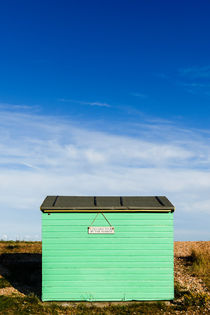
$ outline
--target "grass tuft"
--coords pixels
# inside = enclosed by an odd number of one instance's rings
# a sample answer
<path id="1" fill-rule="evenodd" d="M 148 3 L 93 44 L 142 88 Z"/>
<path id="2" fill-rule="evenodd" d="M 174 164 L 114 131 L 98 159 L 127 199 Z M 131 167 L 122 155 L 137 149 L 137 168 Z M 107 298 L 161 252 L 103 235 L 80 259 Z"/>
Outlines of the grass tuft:
<path id="1" fill-rule="evenodd" d="M 29 295 L 25 297 L 25 301 L 28 303 L 33 304 L 37 304 L 41 301 L 39 299 L 34 293 L 30 293 Z"/>
<path id="2" fill-rule="evenodd" d="M 1 278 L 0 279 L 0 288 L 12 287 L 10 286 L 12 285 L 8 282 L 10 281 L 8 281 L 3 277 Z"/>
<path id="3" fill-rule="evenodd" d="M 204 250 L 192 249 L 190 257 L 191 257 L 192 264 L 191 267 L 193 274 L 199 277 L 204 281 L 208 288 L 209 290 L 210 288 L 210 252 L 206 250 Z"/>
<path id="4" fill-rule="evenodd" d="M 208 304 L 209 300 L 209 296 L 205 293 L 194 293 L 190 292 L 186 294 L 184 294 L 184 298 L 183 303 L 185 307 L 196 306 L 204 307 Z"/>

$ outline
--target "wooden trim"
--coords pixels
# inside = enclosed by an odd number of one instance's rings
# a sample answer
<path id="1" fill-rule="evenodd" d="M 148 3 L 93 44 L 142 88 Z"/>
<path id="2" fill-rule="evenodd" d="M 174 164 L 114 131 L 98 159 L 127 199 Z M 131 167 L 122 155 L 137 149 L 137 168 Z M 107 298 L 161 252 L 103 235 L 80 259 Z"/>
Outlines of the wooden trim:
<path id="1" fill-rule="evenodd" d="M 131 210 L 112 210 L 109 209 L 105 210 L 94 209 L 88 210 L 73 210 L 67 209 L 69 210 L 62 209 L 64 210 L 41 210 L 45 213 L 60 213 L 64 212 L 75 213 L 105 213 L 103 212 L 111 213 L 115 213 L 113 212 L 120 213 L 141 212 L 172 212 L 175 211 L 170 209 L 148 210 L 133 209 Z"/>

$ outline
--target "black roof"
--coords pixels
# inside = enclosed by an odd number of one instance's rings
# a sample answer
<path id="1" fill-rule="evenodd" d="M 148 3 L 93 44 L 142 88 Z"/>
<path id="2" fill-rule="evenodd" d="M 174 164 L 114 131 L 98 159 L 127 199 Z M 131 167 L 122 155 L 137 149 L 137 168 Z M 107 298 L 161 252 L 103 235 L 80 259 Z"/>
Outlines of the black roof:
<path id="1" fill-rule="evenodd" d="M 174 207 L 172 203 L 164 196 L 95 196 L 97 197 L 91 196 L 47 196 L 42 204 L 40 208 L 43 212 L 60 212 L 69 210 L 69 212 L 85 212 L 86 209 L 89 212 L 102 211 L 111 212 L 115 211 L 120 212 L 129 212 L 133 210 L 146 211 L 174 211 Z"/>

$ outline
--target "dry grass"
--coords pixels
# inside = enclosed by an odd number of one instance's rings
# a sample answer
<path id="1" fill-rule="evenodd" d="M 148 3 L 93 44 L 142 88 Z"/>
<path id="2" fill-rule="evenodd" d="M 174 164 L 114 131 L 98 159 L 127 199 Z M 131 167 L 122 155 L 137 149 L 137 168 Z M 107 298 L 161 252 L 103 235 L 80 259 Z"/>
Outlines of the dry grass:
<path id="1" fill-rule="evenodd" d="M 210 288 L 210 254 L 209 250 L 205 249 L 206 250 L 200 249 L 192 248 L 191 255 L 190 255 L 192 262 L 191 269 L 194 275 L 198 276 L 199 277 L 204 280 L 204 281 L 207 286 L 209 290 Z"/>
<path id="2" fill-rule="evenodd" d="M 41 254 L 42 250 L 42 247 L 41 242 L 33 242 L 15 241 L 0 241 L 0 254 L 5 253 L 34 253 Z"/>

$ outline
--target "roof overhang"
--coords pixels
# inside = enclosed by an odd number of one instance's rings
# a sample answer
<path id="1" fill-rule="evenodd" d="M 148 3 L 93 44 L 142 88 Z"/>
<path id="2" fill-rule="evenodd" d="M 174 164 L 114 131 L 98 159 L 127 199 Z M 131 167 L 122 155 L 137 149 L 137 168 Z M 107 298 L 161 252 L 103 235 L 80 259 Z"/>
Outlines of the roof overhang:
<path id="1" fill-rule="evenodd" d="M 78 213 L 92 213 L 90 212 L 96 213 L 111 212 L 109 213 L 143 212 L 174 212 L 175 208 L 171 202 L 164 196 L 134 196 L 136 197 L 126 196 L 121 197 L 119 196 L 99 196 L 95 197 L 91 196 L 47 196 L 42 204 L 40 208 L 42 212 L 47 213 L 65 212 Z"/>

